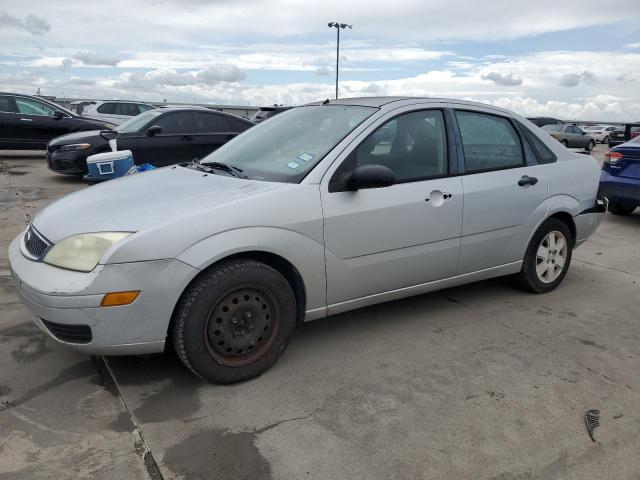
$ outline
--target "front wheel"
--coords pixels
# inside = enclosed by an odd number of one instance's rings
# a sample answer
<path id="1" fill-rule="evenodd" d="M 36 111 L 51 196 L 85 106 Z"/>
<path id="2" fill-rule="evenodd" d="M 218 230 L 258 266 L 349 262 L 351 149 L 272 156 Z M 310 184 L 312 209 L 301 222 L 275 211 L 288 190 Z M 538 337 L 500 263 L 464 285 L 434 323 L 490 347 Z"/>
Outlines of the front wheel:
<path id="1" fill-rule="evenodd" d="M 228 384 L 242 381 L 260 375 L 276 362 L 287 346 L 296 326 L 296 301 L 291 286 L 279 272 L 264 263 L 247 259 L 240 259 L 222 263 L 206 271 L 191 284 L 183 294 L 175 313 L 171 335 L 175 351 L 186 367 L 203 379 L 215 383 Z"/>
<path id="2" fill-rule="evenodd" d="M 572 236 L 566 224 L 557 218 L 550 218 L 541 225 L 532 238 L 526 251 L 521 271 L 518 276 L 518 281 L 522 287 L 536 293 L 546 293 L 556 288 L 562 281 L 569 267 L 572 255 Z"/>

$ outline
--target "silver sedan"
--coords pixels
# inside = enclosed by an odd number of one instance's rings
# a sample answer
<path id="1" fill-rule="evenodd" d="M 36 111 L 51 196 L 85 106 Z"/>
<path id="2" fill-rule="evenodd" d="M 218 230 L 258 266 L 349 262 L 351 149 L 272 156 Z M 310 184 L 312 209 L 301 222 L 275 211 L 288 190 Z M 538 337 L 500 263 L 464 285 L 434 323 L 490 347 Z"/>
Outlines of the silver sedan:
<path id="1" fill-rule="evenodd" d="M 43 209 L 9 247 L 10 264 L 24 303 L 41 329 L 61 344 L 90 354 L 136 354 L 161 352 L 170 341 L 187 368 L 208 381 L 231 384 L 261 374 L 277 361 L 290 340 L 297 324 L 356 308 L 498 276 L 511 275 L 519 285 L 535 293 L 547 293 L 560 285 L 570 266 L 572 251 L 597 229 L 604 208 L 596 197 L 600 172 L 595 159 L 572 153 L 523 117 L 493 106 L 454 100 L 393 97 L 327 101 L 290 110 L 243 133 L 201 161 L 168 167 L 97 185 L 65 197 Z"/>

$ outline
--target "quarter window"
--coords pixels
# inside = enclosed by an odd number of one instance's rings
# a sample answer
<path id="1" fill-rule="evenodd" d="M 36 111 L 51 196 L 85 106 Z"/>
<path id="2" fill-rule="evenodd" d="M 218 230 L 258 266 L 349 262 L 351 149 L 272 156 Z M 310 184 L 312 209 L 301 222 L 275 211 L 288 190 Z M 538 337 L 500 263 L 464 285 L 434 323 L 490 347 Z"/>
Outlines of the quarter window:
<path id="1" fill-rule="evenodd" d="M 456 115 L 461 133 L 466 167 L 467 172 L 477 172 L 515 167 L 524 165 L 522 148 L 518 134 L 508 119 L 493 115 L 476 112 L 457 111 Z"/>
<path id="2" fill-rule="evenodd" d="M 546 146 L 544 142 L 522 124 L 518 123 L 520 129 L 524 135 L 524 136 L 534 152 L 536 159 L 539 164 L 546 164 L 555 162 L 557 158 L 553 152 Z"/>
<path id="3" fill-rule="evenodd" d="M 369 164 L 385 165 L 395 173 L 397 183 L 409 182 L 445 176 L 448 168 L 446 133 L 443 114 L 439 109 L 406 113 L 385 123 L 366 138 L 347 158 L 335 173 L 330 183 L 330 191 L 340 191 L 345 189 L 349 174 L 358 166 Z"/>
<path id="4" fill-rule="evenodd" d="M 18 110 L 19 113 L 31 115 L 52 116 L 55 114 L 56 110 L 52 107 L 46 104 L 32 99 L 20 97 L 16 97 L 15 99 Z"/>

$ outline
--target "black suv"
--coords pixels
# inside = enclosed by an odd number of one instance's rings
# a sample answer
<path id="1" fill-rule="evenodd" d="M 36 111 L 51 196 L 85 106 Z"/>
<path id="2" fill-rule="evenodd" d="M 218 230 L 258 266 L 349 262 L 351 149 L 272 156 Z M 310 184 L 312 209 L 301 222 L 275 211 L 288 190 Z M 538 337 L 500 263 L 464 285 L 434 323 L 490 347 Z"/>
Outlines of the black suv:
<path id="1" fill-rule="evenodd" d="M 51 139 L 65 134 L 82 131 L 111 129 L 115 126 L 105 122 L 87 119 L 79 116 L 49 101 L 33 96 L 0 92 L 0 149 L 45 149 L 47 144 Z"/>

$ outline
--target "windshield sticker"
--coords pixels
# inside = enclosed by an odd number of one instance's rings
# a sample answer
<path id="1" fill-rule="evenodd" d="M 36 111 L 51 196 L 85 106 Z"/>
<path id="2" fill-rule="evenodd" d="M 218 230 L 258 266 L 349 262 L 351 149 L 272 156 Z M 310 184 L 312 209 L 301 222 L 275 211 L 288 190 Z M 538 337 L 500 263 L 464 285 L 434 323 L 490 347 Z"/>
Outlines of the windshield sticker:
<path id="1" fill-rule="evenodd" d="M 315 158 L 314 155 L 307 153 L 301 153 L 297 158 L 305 162 L 309 162 Z"/>
<path id="2" fill-rule="evenodd" d="M 294 169 L 298 168 L 301 165 L 298 163 L 293 161 L 288 164 L 288 166 L 289 168 Z"/>

